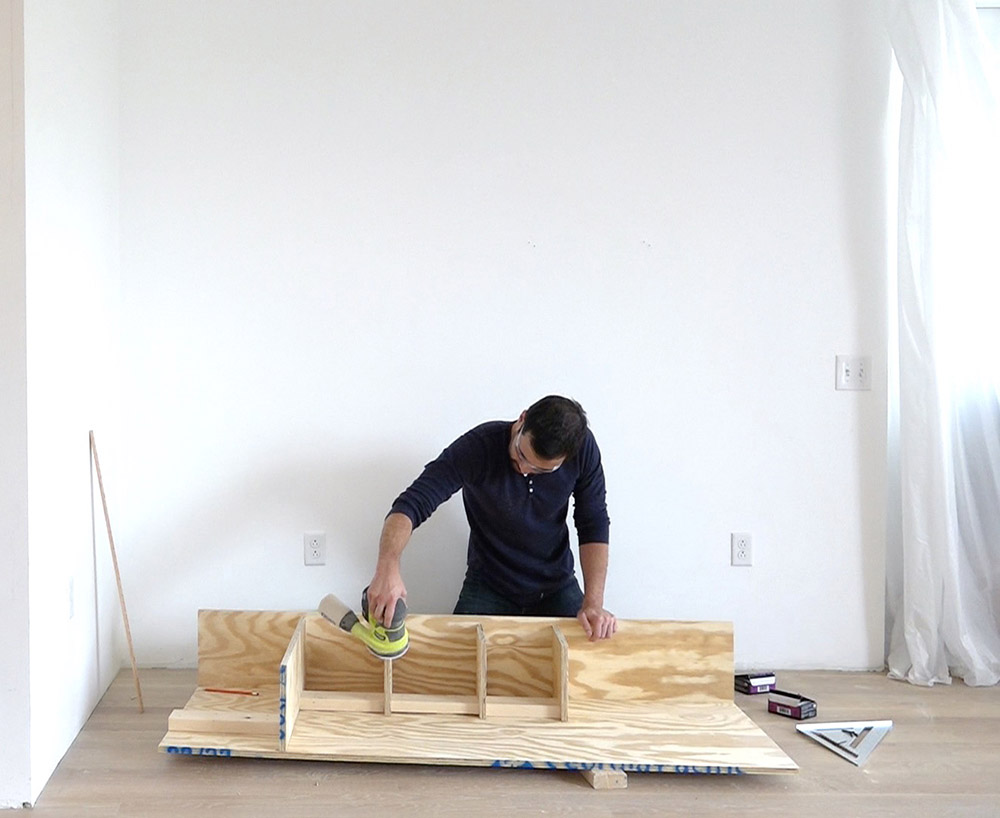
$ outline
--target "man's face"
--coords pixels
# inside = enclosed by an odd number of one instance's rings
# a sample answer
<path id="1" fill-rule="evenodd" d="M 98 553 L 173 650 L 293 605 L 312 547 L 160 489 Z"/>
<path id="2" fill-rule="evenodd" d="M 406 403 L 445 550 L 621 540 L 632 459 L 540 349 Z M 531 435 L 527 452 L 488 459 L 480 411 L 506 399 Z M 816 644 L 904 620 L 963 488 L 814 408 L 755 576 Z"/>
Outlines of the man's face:
<path id="1" fill-rule="evenodd" d="M 563 464 L 565 458 L 558 458 L 550 460 L 539 457 L 535 452 L 531 442 L 531 433 L 524 433 L 524 417 L 523 413 L 516 426 L 516 430 L 512 437 L 510 448 L 510 455 L 513 467 L 520 473 L 524 475 L 533 474 L 542 474 L 554 472 Z"/>

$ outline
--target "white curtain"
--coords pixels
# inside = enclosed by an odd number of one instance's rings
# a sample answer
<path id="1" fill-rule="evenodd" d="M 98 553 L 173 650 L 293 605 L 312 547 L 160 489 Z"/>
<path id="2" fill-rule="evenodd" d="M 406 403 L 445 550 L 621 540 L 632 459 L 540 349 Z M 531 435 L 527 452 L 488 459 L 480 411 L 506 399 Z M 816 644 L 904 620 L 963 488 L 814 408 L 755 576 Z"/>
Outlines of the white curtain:
<path id="1" fill-rule="evenodd" d="M 886 0 L 888 30 L 902 82 L 899 152 L 898 250 L 899 488 L 901 531 L 887 561 L 888 667 L 891 676 L 919 684 L 949 683 L 954 675 L 973 685 L 993 685 L 1000 681 L 1000 136 L 1000 76 L 996 52 L 984 33 L 973 0 Z"/>

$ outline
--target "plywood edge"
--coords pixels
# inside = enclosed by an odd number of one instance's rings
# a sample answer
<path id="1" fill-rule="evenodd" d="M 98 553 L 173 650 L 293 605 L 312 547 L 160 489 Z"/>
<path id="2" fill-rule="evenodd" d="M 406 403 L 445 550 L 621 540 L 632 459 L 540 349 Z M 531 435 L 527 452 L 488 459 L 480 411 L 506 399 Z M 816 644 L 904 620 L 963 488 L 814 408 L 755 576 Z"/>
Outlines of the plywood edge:
<path id="1" fill-rule="evenodd" d="M 569 724 L 553 718 L 541 724 L 526 716 L 485 723 L 474 715 L 412 715 L 400 713 L 387 718 L 379 714 L 301 712 L 295 733 L 282 754 L 274 736 L 237 735 L 230 731 L 210 732 L 212 712 L 198 725 L 186 720 L 199 714 L 177 715 L 159 749 L 170 754 L 261 757 L 339 761 L 549 769 L 724 775 L 796 773 L 799 767 L 736 705 L 669 705 L 657 707 L 603 706 L 592 703 L 577 707 Z"/>
<path id="2" fill-rule="evenodd" d="M 559 717 L 561 721 L 566 721 L 568 717 L 569 687 L 568 646 L 564 636 L 559 626 L 554 624 L 552 628 L 553 648 L 553 694 L 559 708 Z"/>
<path id="3" fill-rule="evenodd" d="M 299 713 L 305 678 L 305 618 L 300 618 L 281 661 L 279 672 L 279 711 L 278 715 L 279 731 L 279 746 L 283 751 L 294 729 L 295 722 Z"/>
<path id="4" fill-rule="evenodd" d="M 393 757 L 371 756 L 361 752 L 332 757 L 322 752 L 294 749 L 283 752 L 256 737 L 238 737 L 227 735 L 192 735 L 168 732 L 158 747 L 159 752 L 170 755 L 223 757 L 228 758 L 262 758 L 313 761 L 339 761 L 355 763 L 385 763 L 415 765 L 437 765 L 538 770 L 562 770 L 582 773 L 593 769 L 631 773 L 730 776 L 757 775 L 787 775 L 797 773 L 798 767 L 752 764 L 734 765 L 692 763 L 626 762 L 574 762 L 556 758 L 550 759 L 504 757 L 485 760 L 447 756 L 434 760 L 416 759 L 411 756 L 399 755 Z"/>

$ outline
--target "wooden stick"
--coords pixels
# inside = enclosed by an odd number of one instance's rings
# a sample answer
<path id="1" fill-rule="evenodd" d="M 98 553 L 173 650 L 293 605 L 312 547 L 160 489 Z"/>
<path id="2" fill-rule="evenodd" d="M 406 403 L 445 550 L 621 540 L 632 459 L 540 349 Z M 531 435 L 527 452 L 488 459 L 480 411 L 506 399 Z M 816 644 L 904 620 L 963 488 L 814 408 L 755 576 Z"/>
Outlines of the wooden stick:
<path id="1" fill-rule="evenodd" d="M 144 712 L 142 695 L 137 665 L 135 657 L 117 556 L 112 531 L 110 519 L 95 440 L 94 433 L 92 429 L 89 434 L 90 446 L 98 479 L 100 493 L 116 580 L 119 599 L 128 646 L 140 713 Z"/>

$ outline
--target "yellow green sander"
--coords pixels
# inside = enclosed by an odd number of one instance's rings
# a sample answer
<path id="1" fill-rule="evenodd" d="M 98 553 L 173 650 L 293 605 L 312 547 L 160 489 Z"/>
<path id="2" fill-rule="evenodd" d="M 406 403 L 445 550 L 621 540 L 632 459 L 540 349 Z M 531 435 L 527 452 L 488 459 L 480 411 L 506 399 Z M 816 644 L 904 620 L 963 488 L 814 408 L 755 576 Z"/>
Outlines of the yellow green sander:
<path id="1" fill-rule="evenodd" d="M 329 594 L 322 599 L 319 605 L 319 611 L 323 617 L 336 626 L 360 640 L 374 656 L 387 662 L 400 657 L 408 651 L 409 643 L 408 631 L 405 626 L 406 606 L 402 599 L 397 600 L 391 625 L 387 627 L 381 624 L 369 610 L 368 599 L 368 587 L 362 592 L 362 613 L 361 618 L 348 606 L 333 594 Z"/>

